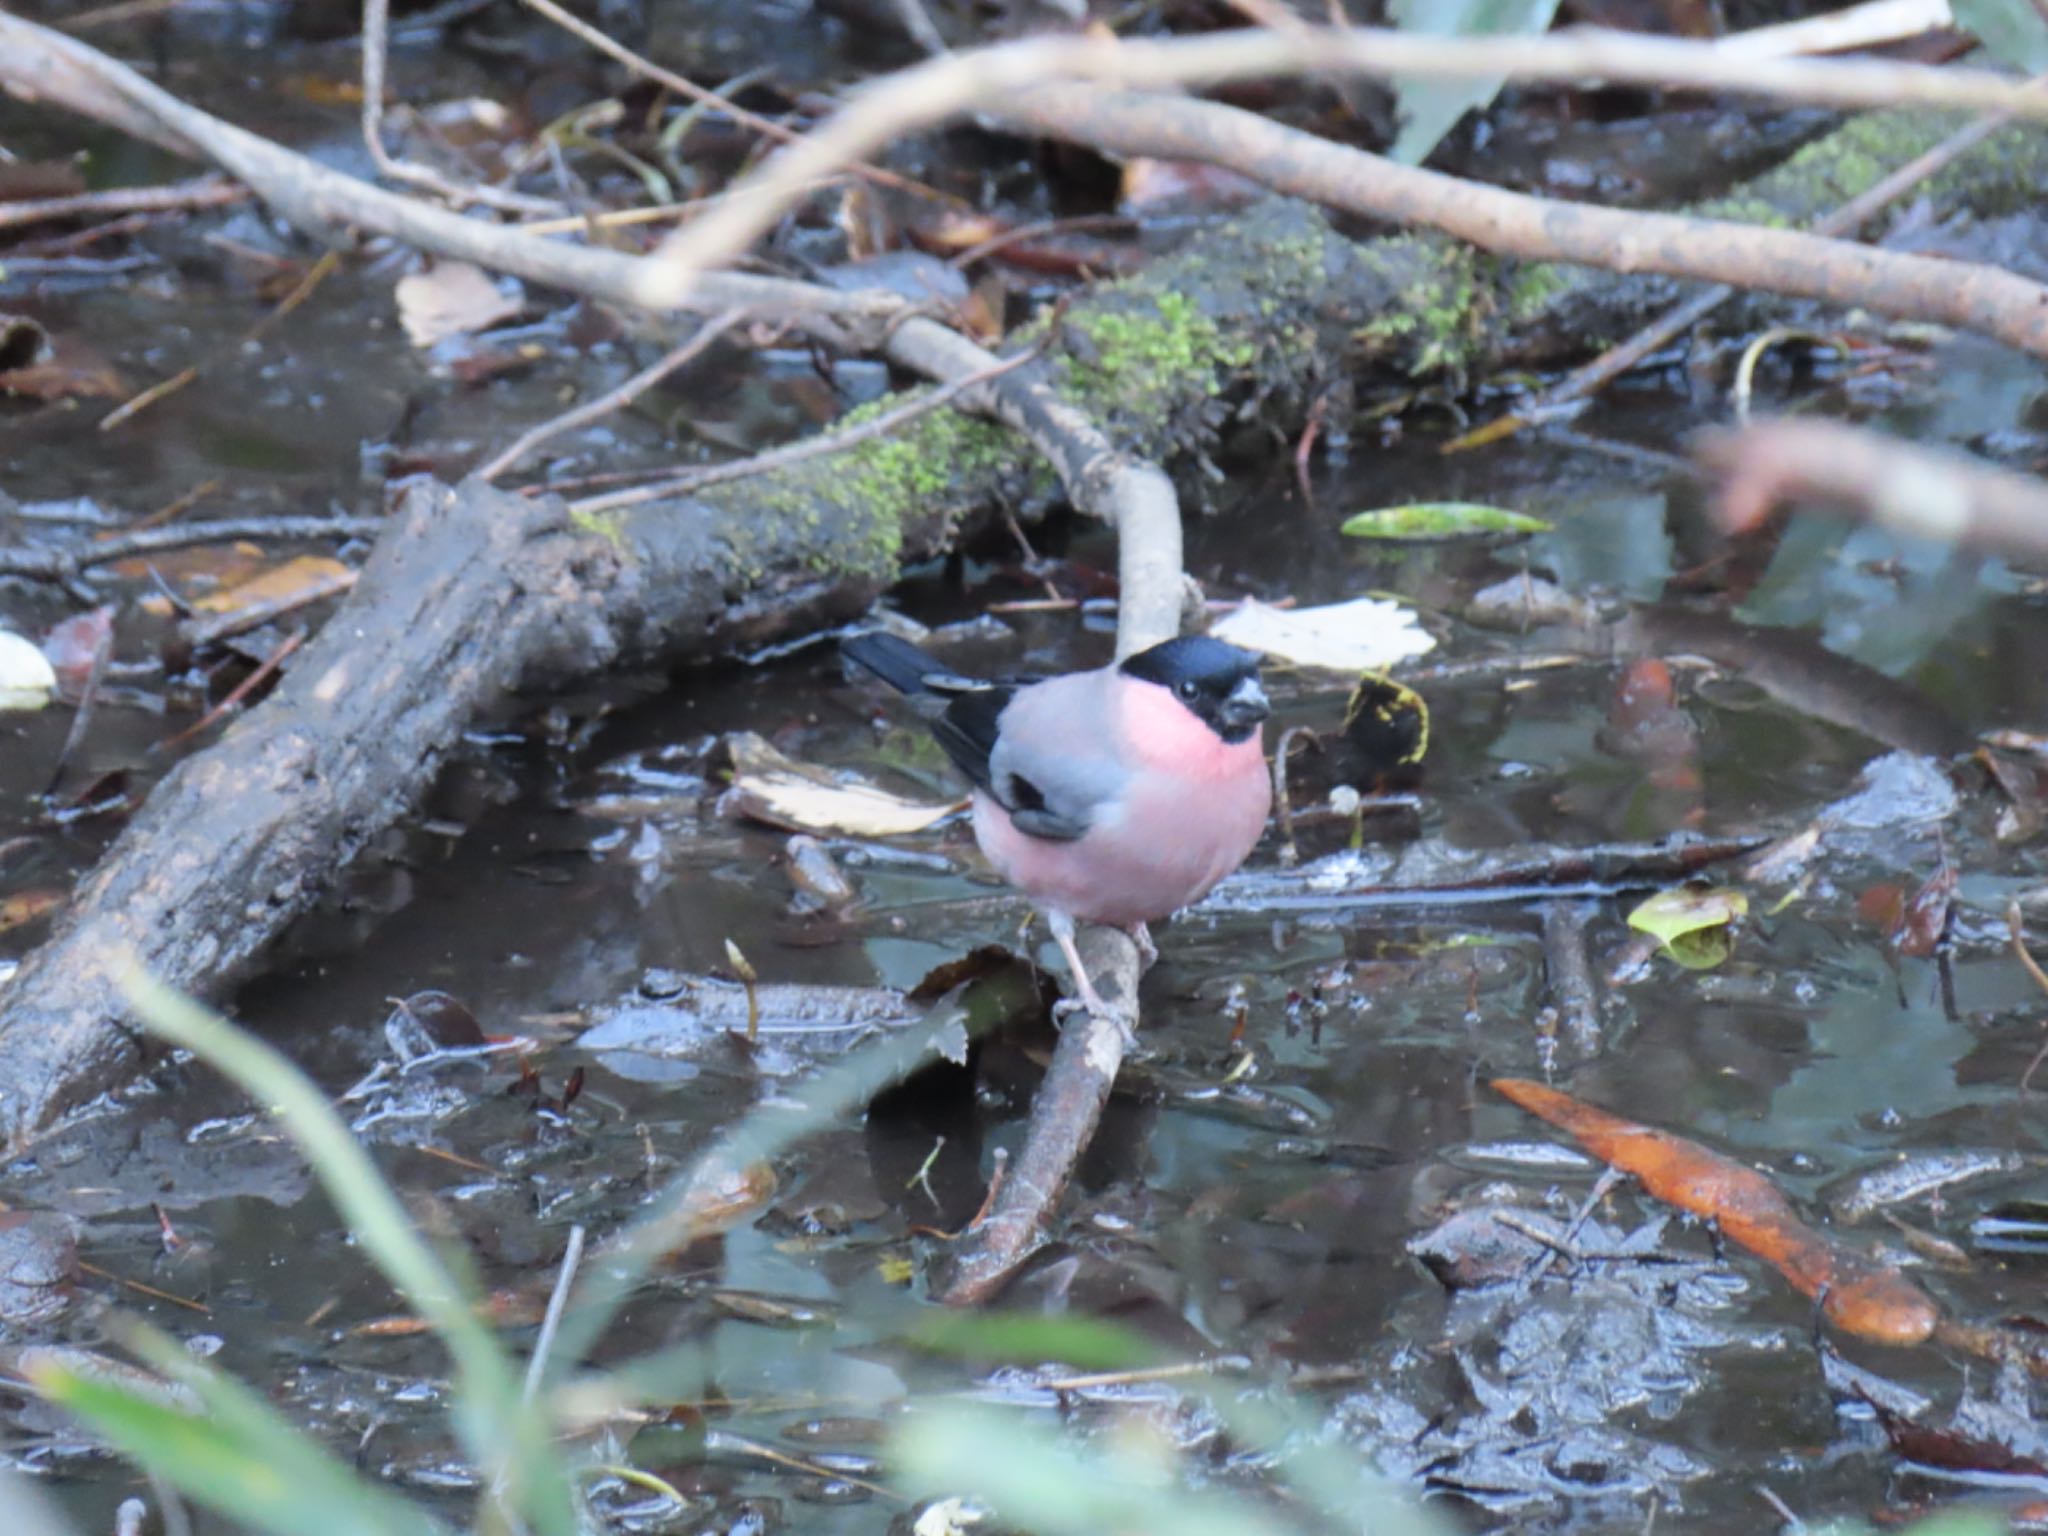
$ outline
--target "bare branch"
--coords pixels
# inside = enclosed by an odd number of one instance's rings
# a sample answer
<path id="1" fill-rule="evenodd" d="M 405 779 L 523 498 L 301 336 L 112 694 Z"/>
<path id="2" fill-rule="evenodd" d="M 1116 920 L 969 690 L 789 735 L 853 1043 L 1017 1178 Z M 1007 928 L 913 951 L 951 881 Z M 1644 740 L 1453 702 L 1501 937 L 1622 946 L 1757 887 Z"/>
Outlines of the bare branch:
<path id="1" fill-rule="evenodd" d="M 655 385 L 702 354 L 722 336 L 749 317 L 746 310 L 730 310 L 702 325 L 696 333 L 651 365 L 610 390 L 528 430 L 475 471 L 486 482 L 507 471 L 538 446 L 567 431 L 574 430 L 626 406 Z"/>
<path id="2" fill-rule="evenodd" d="M 998 110 L 1014 126 L 1119 153 L 1202 160 L 1241 172 L 1277 190 L 1352 212 L 1439 229 L 1486 250 L 1527 260 L 1559 261 L 1613 270 L 1703 279 L 1940 323 L 1989 335 L 2021 350 L 2048 356 L 2048 289 L 1995 267 L 1892 252 L 1813 234 L 1665 213 L 1629 211 L 1543 199 L 1396 163 L 1219 103 L 1072 86 L 1051 86 L 1013 96 Z M 2048 96 L 2027 86 L 2020 93 L 2038 109 Z"/>
<path id="3" fill-rule="evenodd" d="M 652 307 L 673 307 L 701 278 L 764 234 L 803 183 L 836 170 L 919 127 L 977 110 L 1009 111 L 1006 97 L 1054 82 L 1088 82 L 1130 89 L 1209 85 L 1282 74 L 1489 77 L 1526 80 L 1597 81 L 1700 88 L 1843 107 L 1917 105 L 2048 118 L 2048 102 L 2016 79 L 1982 70 L 1859 60 L 1755 59 L 1719 53 L 1708 43 L 1588 30 L 1531 37 L 1437 37 L 1367 28 L 1261 29 L 1167 39 L 1037 38 L 934 58 L 857 92 L 840 115 L 742 181 L 732 199 L 672 236 L 643 275 L 642 301 Z"/>

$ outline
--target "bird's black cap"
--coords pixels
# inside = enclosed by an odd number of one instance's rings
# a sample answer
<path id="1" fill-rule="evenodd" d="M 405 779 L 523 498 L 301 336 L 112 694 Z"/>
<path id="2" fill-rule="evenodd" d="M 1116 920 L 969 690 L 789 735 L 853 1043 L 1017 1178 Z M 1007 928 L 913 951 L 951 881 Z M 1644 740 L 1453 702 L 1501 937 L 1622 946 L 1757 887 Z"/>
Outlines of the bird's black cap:
<path id="1" fill-rule="evenodd" d="M 1167 688 L 1229 743 L 1238 743 L 1253 734 L 1269 713 L 1267 699 L 1259 683 L 1260 655 L 1208 636 L 1181 636 L 1135 654 L 1120 664 L 1119 670 L 1129 676 Z"/>

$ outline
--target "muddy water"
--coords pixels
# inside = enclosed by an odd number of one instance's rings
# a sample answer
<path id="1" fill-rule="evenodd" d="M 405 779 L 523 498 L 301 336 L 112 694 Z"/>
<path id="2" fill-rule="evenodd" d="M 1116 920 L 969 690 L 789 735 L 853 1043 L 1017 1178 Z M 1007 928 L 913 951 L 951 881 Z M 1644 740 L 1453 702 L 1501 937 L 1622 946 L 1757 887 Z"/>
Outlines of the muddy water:
<path id="1" fill-rule="evenodd" d="M 1996 796 L 1970 771 L 1879 789 L 1793 894 L 1759 892 L 1727 963 L 1701 973 L 1628 953 L 1637 882 L 1577 890 L 1601 1043 L 1576 1058 L 1558 1042 L 1541 890 L 1463 902 L 1305 900 L 1268 840 L 1243 880 L 1162 932 L 1143 1042 L 1045 1257 L 1008 1298 L 1020 1308 L 1114 1317 L 1183 1358 L 1246 1356 L 1260 1381 L 1295 1368 L 1327 1437 L 1432 1493 L 1460 1527 L 1719 1530 L 1756 1521 L 1758 1485 L 1814 1520 L 1937 1493 L 1824 1387 L 1808 1300 L 1623 1184 L 1578 1231 L 1580 1253 L 1652 1252 L 1655 1263 L 1591 1262 L 1534 1284 L 1449 1293 L 1409 1248 L 1459 1210 L 1503 1201 L 1560 1221 L 1580 1209 L 1598 1171 L 1485 1086 L 1493 1075 L 1554 1076 L 1578 1095 L 1731 1150 L 1825 1213 L 1849 1180 L 1917 1152 L 1984 1153 L 1997 1171 L 1892 1212 L 1970 1252 L 1967 1270 L 1917 1272 L 1964 1319 L 2038 1312 L 2039 1261 L 1969 1249 L 1976 1217 L 2041 1192 L 2038 1110 L 2016 1091 L 2038 1044 L 2042 1000 L 2004 947 L 2004 902 L 2042 877 L 2037 847 L 1995 842 Z M 383 841 L 236 1008 L 337 1094 L 424 1226 L 467 1250 L 492 1288 L 545 1288 L 573 1223 L 608 1231 L 714 1133 L 847 1047 L 845 1035 L 772 1034 L 752 1051 L 714 1034 L 681 1055 L 581 1048 L 579 1031 L 726 966 L 732 940 L 767 983 L 899 988 L 982 944 L 1020 945 L 1020 904 L 980 878 L 959 824 L 883 844 L 831 843 L 861 902 L 850 921 L 793 914 L 784 833 L 720 817 L 712 741 L 751 729 L 794 756 L 925 793 L 949 787 L 936 754 L 822 650 L 529 702 L 479 734 L 421 816 Z M 1433 714 L 1417 809 L 1368 822 L 1367 858 L 1429 848 L 1486 856 L 1694 834 L 1764 838 L 1801 827 L 1938 710 L 1964 735 L 2038 728 L 2048 709 L 2043 611 L 2028 581 L 1994 564 L 1804 516 L 1759 555 L 1718 546 L 1690 481 L 1655 462 L 1722 408 L 1632 388 L 1555 437 L 1444 460 L 1426 410 L 1394 441 L 1361 422 L 1348 463 L 1321 464 L 1304 501 L 1285 466 L 1242 465 L 1191 530 L 1190 565 L 1214 593 L 1316 602 L 1378 591 L 1411 601 L 1442 645 L 1410 672 Z M 1258 1482 L 1205 1416 L 1166 1387 L 1047 1395 L 913 1348 L 926 1268 L 979 1203 L 998 1149 L 1015 1149 L 1048 1037 L 1028 1018 L 982 1046 L 971 1071 L 933 1070 L 777 1162 L 775 1195 L 733 1230 L 677 1259 L 600 1346 L 603 1361 L 694 1343 L 711 1364 L 672 1383 L 678 1423 L 618 1432 L 612 1449 L 684 1491 L 684 1510 L 611 1482 L 595 1498 L 625 1529 L 882 1532 L 899 1505 L 867 1490 L 877 1427 L 965 1396 L 1013 1398 L 1092 1434 L 1127 1406 L 1187 1443 L 1191 1479 Z M 464 391 L 406 349 L 389 316 L 389 269 L 352 265 L 271 340 L 245 347 L 256 279 L 218 246 L 164 231 L 150 280 L 14 276 L 0 299 L 101 350 L 140 385 L 203 357 L 206 380 L 107 438 L 91 412 L 10 404 L 0 416 L 9 494 L 26 503 L 85 496 L 139 515 L 218 477 L 208 513 L 375 507 L 394 463 L 453 473 L 553 408 L 563 383 L 601 389 L 635 366 L 619 338 L 552 355 L 579 317 L 535 306 L 548 361 Z M 446 1437 L 444 1359 L 430 1342 L 366 1329 L 398 1307 L 277 1132 L 205 1071 L 170 1067 L 130 1104 L 0 1171 L 0 1198 L 76 1214 L 87 1275 L 65 1313 L 20 1335 L 97 1346 L 110 1308 L 141 1314 L 243 1377 L 369 1472 L 458 1510 L 469 1477 Z M 1897 430 L 2038 459 L 2039 370 L 1958 342 L 1887 384 L 1784 371 L 1770 385 L 1836 414 L 1878 401 Z M 1596 620 L 1725 584 L 1744 558 L 1741 645 L 1672 649 L 1685 773 L 1665 779 L 1616 706 L 1627 653 Z M 34 810 L 70 720 L 60 711 L 0 722 L 0 897 L 66 888 L 114 830 L 101 819 L 53 829 Z M 801 430 L 817 403 L 804 359 L 777 355 L 677 393 L 702 449 Z M 105 1530 L 136 1478 L 27 1400 L 0 1396 L 8 1460 L 47 1479 L 84 1530 Z M 1384 550 L 1336 534 L 1343 513 L 1416 499 L 1494 502 L 1554 519 L 1555 531 L 1509 546 Z M 530 1036 L 533 1084 L 503 1055 L 443 1060 L 388 1077 L 390 999 L 435 990 L 461 1000 L 491 1036 Z M 145 673 L 104 709 L 71 781 L 120 767 L 142 788 L 162 765 L 145 750 L 196 713 Z M 1101 624 L 1062 612 L 1017 615 L 958 654 L 1010 668 L 1084 665 L 1107 652 Z M 1962 876 L 1953 925 L 1935 955 L 1901 955 L 1862 899 L 1876 887 L 1913 891 L 1946 861 Z M 926 621 L 955 620 L 1032 589 L 980 561 L 916 574 L 897 600 Z M 1523 571 L 1550 577 L 1596 610 L 1579 622 L 1473 623 L 1473 593 Z M 1845 1346 L 1855 1359 L 1952 1402 L 1965 1369 L 1939 1353 Z M 1312 754 L 1296 783 L 1305 858 L 1337 854 L 1350 827 L 1316 815 L 1330 769 Z M 669 449 L 646 411 L 578 448 L 584 471 Z M 1332 727 L 1344 690 L 1279 670 L 1280 723 Z M 1778 626 L 1815 634 L 1861 673 L 1817 678 L 1753 636 Z M 37 633 L 69 608 L 52 590 L 0 588 L 0 620 Z M 1112 560 L 1100 534 L 1068 527 L 1045 542 L 1081 565 Z M 150 655 L 153 621 L 129 611 L 120 655 Z M 217 227 L 260 249 L 275 237 L 250 215 Z M 1871 1218 L 1855 1240 L 1903 1252 L 1897 1229 Z M 0 933 L 0 961 L 26 952 L 43 928 Z"/>

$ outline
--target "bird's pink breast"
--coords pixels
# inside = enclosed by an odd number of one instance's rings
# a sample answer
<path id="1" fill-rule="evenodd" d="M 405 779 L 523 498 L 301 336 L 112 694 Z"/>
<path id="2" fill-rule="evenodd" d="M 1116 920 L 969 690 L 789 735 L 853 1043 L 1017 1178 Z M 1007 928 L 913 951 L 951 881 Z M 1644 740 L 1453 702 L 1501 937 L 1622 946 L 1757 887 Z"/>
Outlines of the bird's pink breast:
<path id="1" fill-rule="evenodd" d="M 1263 831 L 1271 800 L 1270 780 L 1258 737 L 1227 745 L 1161 688 L 1133 682 L 1123 713 L 1129 780 L 1113 806 L 1101 808 L 1086 835 L 1073 841 L 1036 838 L 1017 829 L 1004 809 L 984 792 L 974 795 L 973 818 L 977 841 L 997 871 L 1036 902 L 1083 920 L 1125 925 L 1158 920 L 1199 900 L 1241 864 Z"/>

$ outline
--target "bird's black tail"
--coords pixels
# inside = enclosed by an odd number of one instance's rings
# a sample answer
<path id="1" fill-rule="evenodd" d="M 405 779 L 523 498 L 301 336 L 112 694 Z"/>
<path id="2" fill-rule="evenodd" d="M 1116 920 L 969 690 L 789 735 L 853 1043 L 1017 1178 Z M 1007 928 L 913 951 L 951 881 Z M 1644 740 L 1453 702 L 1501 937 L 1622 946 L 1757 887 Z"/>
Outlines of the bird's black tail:
<path id="1" fill-rule="evenodd" d="M 958 680 L 913 644 L 885 631 L 871 631 L 846 637 L 841 642 L 841 652 L 849 660 L 873 673 L 898 691 L 913 697 L 933 692 L 935 682 Z"/>

